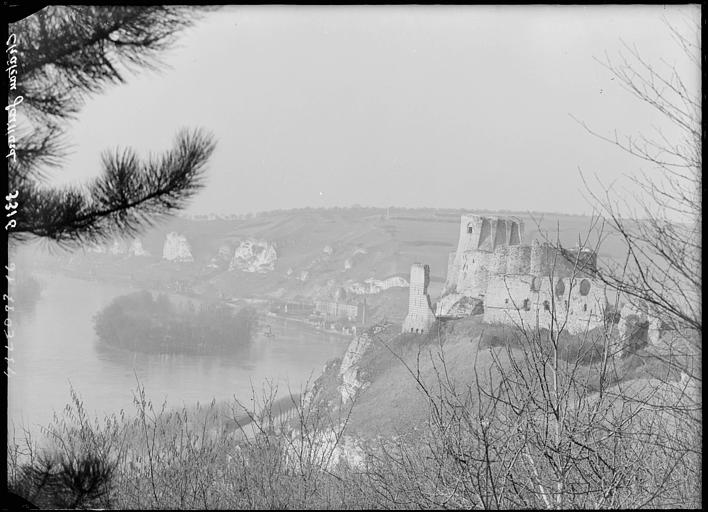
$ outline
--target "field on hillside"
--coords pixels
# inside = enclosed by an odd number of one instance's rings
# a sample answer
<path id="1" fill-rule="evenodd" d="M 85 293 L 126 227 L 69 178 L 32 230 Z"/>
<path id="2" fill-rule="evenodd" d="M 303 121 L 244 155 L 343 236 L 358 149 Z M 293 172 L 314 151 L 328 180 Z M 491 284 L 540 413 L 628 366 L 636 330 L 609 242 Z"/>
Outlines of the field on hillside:
<path id="1" fill-rule="evenodd" d="M 167 287 L 176 281 L 184 282 L 195 292 L 209 296 L 226 297 L 330 298 L 334 291 L 348 283 L 372 279 L 382 280 L 396 275 L 407 279 L 411 263 L 418 262 L 430 265 L 431 275 L 430 295 L 435 302 L 446 279 L 448 255 L 457 247 L 460 216 L 472 211 L 419 209 L 334 208 L 330 209 L 310 209 L 268 212 L 246 219 L 191 220 L 176 218 L 146 233 L 141 239 L 144 248 L 150 253 L 150 257 L 134 257 L 93 253 L 83 250 L 59 254 L 59 265 L 100 278 L 123 280 L 154 287 Z M 569 246 L 584 238 L 591 225 L 590 217 L 566 215 L 499 211 L 478 213 L 519 217 L 525 224 L 524 244 L 536 239 L 557 239 Z M 277 255 L 274 270 L 260 274 L 228 269 L 228 261 L 218 255 L 220 248 L 230 255 L 246 239 L 264 240 L 274 245 Z M 194 259 L 193 263 L 175 263 L 162 260 L 162 248 L 166 234 L 173 231 L 183 234 L 188 240 Z M 622 245 L 610 238 L 601 247 L 599 259 L 622 258 Z"/>

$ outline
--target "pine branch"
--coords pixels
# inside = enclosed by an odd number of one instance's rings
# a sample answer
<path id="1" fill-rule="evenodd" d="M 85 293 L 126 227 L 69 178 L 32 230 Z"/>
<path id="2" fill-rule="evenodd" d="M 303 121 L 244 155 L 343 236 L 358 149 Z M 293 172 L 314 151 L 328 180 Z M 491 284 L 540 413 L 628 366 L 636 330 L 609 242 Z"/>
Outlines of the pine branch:
<path id="1" fill-rule="evenodd" d="M 130 150 L 103 155 L 103 175 L 86 186 L 57 189 L 42 185 L 47 167 L 60 166 L 66 149 L 63 121 L 75 117 L 88 95 L 102 92 L 109 84 L 125 82 L 125 72 L 137 68 L 157 69 L 160 65 L 158 55 L 171 45 L 177 33 L 192 24 L 200 8 L 185 6 L 122 6 L 104 7 L 82 6 L 49 6 L 36 14 L 11 25 L 10 29 L 18 37 L 17 54 L 21 78 L 12 96 L 23 96 L 23 111 L 31 125 L 8 168 L 9 190 L 19 190 L 19 209 L 12 221 L 18 223 L 10 235 L 11 241 L 22 241 L 36 237 L 48 238 L 64 245 L 75 246 L 84 242 L 99 242 L 115 236 L 130 236 L 150 226 L 160 218 L 184 207 L 186 203 L 202 186 L 205 166 L 215 147 L 213 136 L 200 131 L 179 133 L 175 148 L 161 157 L 143 162 Z"/>
<path id="2" fill-rule="evenodd" d="M 81 243 L 104 241 L 118 234 L 132 235 L 152 225 L 155 221 L 184 207 L 186 203 L 203 185 L 203 176 L 206 164 L 215 148 L 213 137 L 200 131 L 182 132 L 178 135 L 175 148 L 160 158 L 142 163 L 131 150 L 103 155 L 103 174 L 86 188 L 70 187 L 59 190 L 31 185 L 28 189 L 20 189 L 21 204 L 17 218 L 17 227 L 11 234 L 11 238 L 19 241 L 34 237 L 48 238 L 65 245 L 74 246 Z"/>

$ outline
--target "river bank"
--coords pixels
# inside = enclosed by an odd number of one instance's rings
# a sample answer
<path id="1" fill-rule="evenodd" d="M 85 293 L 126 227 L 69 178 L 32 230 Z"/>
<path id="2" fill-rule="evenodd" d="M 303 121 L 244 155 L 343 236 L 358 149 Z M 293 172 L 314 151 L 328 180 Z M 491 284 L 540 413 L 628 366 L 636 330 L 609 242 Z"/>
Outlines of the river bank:
<path id="1" fill-rule="evenodd" d="M 61 413 L 70 398 L 72 388 L 84 399 L 87 413 L 102 415 L 133 408 L 134 388 L 138 382 L 144 386 L 153 403 L 159 404 L 166 400 L 171 407 L 216 401 L 231 401 L 233 397 L 250 398 L 253 389 L 260 389 L 264 383 L 270 382 L 284 390 L 291 388 L 296 390 L 317 375 L 326 361 L 342 356 L 348 344 L 348 338 L 338 333 L 328 333 L 288 319 L 270 320 L 275 337 L 253 344 L 247 352 L 237 355 L 172 355 L 137 353 L 125 350 L 107 349 L 98 343 L 93 323 L 93 316 L 116 297 L 135 291 L 135 287 L 110 285 L 43 272 L 35 272 L 42 283 L 42 293 L 33 312 L 17 324 L 13 341 L 14 372 L 8 380 L 8 425 L 14 424 L 20 433 L 24 426 L 37 433 L 50 421 L 55 411 Z"/>
<path id="2" fill-rule="evenodd" d="M 275 313 L 269 310 L 270 299 L 265 298 L 243 297 L 234 297 L 215 299 L 206 297 L 195 292 L 175 290 L 165 287 L 148 287 L 139 284 L 131 279 L 127 279 L 121 275 L 122 279 L 116 276 L 99 278 L 97 274 L 78 271 L 74 269 L 63 267 L 56 268 L 61 274 L 74 279 L 78 279 L 89 282 L 130 287 L 133 291 L 143 289 L 148 289 L 154 293 L 164 293 L 171 298 L 187 299 L 200 302 L 207 301 L 215 301 L 237 309 L 246 305 L 255 308 L 261 319 L 274 318 L 296 322 L 308 327 L 315 331 L 338 335 L 350 339 L 357 334 L 356 327 L 348 331 L 323 326 L 324 320 L 317 322 L 310 319 Z M 40 271 L 46 274 L 50 270 L 44 269 Z"/>

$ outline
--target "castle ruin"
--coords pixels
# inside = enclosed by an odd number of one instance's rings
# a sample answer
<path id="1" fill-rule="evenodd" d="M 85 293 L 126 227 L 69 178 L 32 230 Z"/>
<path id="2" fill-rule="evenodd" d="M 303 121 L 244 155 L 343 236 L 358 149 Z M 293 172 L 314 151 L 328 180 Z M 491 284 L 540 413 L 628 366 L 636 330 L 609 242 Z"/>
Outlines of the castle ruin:
<path id="1" fill-rule="evenodd" d="M 549 326 L 553 317 L 571 333 L 577 333 L 603 325 L 607 300 L 604 286 L 594 278 L 596 271 L 596 252 L 586 249 L 561 250 L 549 244 L 535 241 L 530 245 L 523 245 L 524 225 L 520 219 L 513 217 L 493 217 L 477 215 L 462 215 L 457 250 L 449 255 L 447 280 L 435 314 L 428 316 L 429 300 L 426 295 L 428 267 L 416 263 L 411 270 L 411 285 L 409 314 L 404 323 L 404 332 L 411 332 L 410 328 L 427 330 L 435 317 L 449 317 L 466 316 L 482 309 L 486 323 L 518 324 Z M 424 288 L 419 284 L 414 288 L 413 275 L 419 276 L 425 268 Z M 484 308 L 476 308 L 472 300 L 480 301 Z"/>
<path id="2" fill-rule="evenodd" d="M 414 263 L 411 267 L 409 293 L 409 305 L 408 314 L 405 319 L 403 324 L 402 331 L 408 333 L 421 333 L 428 332 L 430 328 L 435 321 L 435 316 L 430 303 L 430 298 L 428 294 L 429 277 L 430 271 L 429 266 L 418 263 Z"/>
<path id="3" fill-rule="evenodd" d="M 510 247 L 519 246 L 523 235 L 523 224 L 519 219 L 499 217 L 484 217 L 476 215 L 462 215 L 457 250 L 449 255 L 447 280 L 444 293 L 457 293 L 468 296 L 477 297 L 483 297 L 488 284 L 489 269 L 492 264 L 495 250 L 505 251 Z"/>

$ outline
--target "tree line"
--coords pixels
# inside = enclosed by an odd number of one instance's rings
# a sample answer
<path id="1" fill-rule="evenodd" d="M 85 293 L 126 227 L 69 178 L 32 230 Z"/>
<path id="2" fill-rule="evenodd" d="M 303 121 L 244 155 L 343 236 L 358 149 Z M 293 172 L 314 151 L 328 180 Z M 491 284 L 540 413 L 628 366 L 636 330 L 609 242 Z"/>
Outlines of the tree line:
<path id="1" fill-rule="evenodd" d="M 250 346 L 253 332 L 257 324 L 256 312 L 252 309 L 246 308 L 234 313 L 231 307 L 216 303 L 203 304 L 197 307 L 190 301 L 185 305 L 174 305 L 165 294 L 152 295 L 149 291 L 141 291 L 116 298 L 94 317 L 95 329 L 100 341 L 112 346 L 139 352 L 171 354 L 177 353 L 188 354 L 208 354 L 237 352 Z"/>

